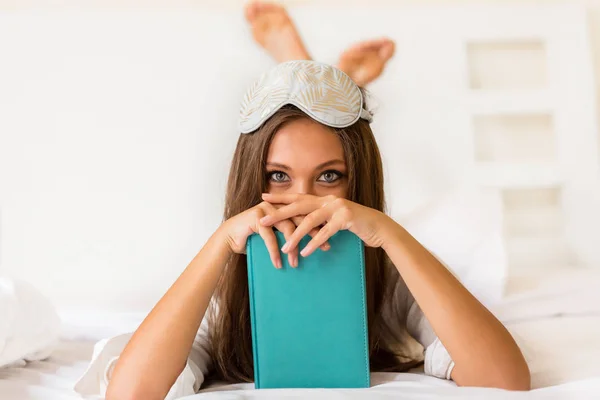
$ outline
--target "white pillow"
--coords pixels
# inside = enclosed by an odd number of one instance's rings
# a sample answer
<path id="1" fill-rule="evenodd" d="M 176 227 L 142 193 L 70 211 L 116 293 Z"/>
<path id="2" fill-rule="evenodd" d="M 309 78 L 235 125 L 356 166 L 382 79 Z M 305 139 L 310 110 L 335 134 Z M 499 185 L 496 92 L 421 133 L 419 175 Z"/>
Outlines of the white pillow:
<path id="1" fill-rule="evenodd" d="M 0 367 L 15 365 L 22 365 L 27 361 L 40 360 L 48 357 L 58 341 L 61 327 L 59 318 L 54 308 L 48 299 L 47 299 L 31 285 L 23 281 L 0 277 Z"/>
<path id="2" fill-rule="evenodd" d="M 442 195 L 408 215 L 397 219 L 416 239 L 438 257 L 482 303 L 488 306 L 502 300 L 508 267 L 507 258 L 503 240 L 503 207 L 501 195 L 498 190 L 476 187 L 464 186 L 452 190 Z"/>

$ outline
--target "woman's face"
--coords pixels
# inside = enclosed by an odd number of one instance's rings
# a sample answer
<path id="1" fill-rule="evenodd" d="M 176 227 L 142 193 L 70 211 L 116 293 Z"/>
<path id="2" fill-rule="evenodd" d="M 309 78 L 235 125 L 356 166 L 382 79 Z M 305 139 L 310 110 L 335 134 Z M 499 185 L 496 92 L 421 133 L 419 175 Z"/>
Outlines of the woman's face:
<path id="1" fill-rule="evenodd" d="M 342 144 L 337 136 L 333 131 L 309 118 L 301 118 L 286 124 L 274 135 L 268 152 L 266 169 L 269 193 L 301 193 L 319 196 L 334 195 L 341 197 L 346 197 L 348 188 L 347 171 Z"/>

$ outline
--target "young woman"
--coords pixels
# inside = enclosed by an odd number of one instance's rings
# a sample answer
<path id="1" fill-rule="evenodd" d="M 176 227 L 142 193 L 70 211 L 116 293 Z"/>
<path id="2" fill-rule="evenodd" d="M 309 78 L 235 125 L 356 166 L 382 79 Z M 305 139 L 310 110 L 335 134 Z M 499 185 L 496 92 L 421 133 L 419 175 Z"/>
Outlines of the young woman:
<path id="1" fill-rule="evenodd" d="M 283 232 L 287 242 L 282 249 L 292 267 L 297 266 L 299 257 L 308 257 L 315 251 L 328 251 L 327 239 L 337 231 L 347 229 L 361 238 L 365 244 L 371 370 L 402 371 L 416 364 L 405 357 L 404 346 L 407 332 L 424 346 L 425 373 L 441 378 L 452 379 L 459 385 L 480 386 L 528 390 L 530 378 L 528 368 L 518 347 L 503 325 L 471 295 L 447 269 L 403 228 L 384 213 L 383 175 L 380 155 L 369 123 L 372 115 L 365 109 L 362 91 L 348 76 L 335 67 L 310 61 L 294 61 L 281 64 L 261 77 L 249 90 L 243 103 L 240 121 L 240 135 L 229 175 L 224 221 L 134 334 L 118 360 L 107 391 L 107 399 L 163 399 L 187 364 L 192 372 L 196 390 L 206 373 L 212 371 L 218 379 L 230 382 L 247 382 L 253 380 L 253 373 L 246 262 L 243 254 L 247 237 L 257 232 L 266 242 L 275 268 L 281 268 L 282 262 L 272 228 Z M 299 240 L 307 234 L 314 236 L 305 248 L 298 249 Z M 209 312 L 204 328 L 198 329 L 208 308 Z"/>
<path id="2" fill-rule="evenodd" d="M 362 90 L 346 73 L 335 67 L 306 60 L 282 63 L 261 77 L 248 91 L 241 110 L 240 135 L 230 170 L 223 222 L 133 335 L 126 335 L 107 345 L 78 384 L 80 389 L 100 375 L 107 388 L 106 399 L 160 399 L 190 394 L 198 390 L 208 374 L 224 382 L 250 382 L 253 378 L 253 367 L 245 247 L 247 237 L 256 232 L 263 238 L 270 253 L 274 268 L 282 268 L 282 261 L 273 230 L 282 231 L 287 241 L 282 250 L 292 268 L 298 265 L 298 258 L 329 249 L 328 238 L 340 230 L 350 230 L 365 242 L 370 359 L 372 371 L 406 371 L 423 361 L 425 374 L 455 381 L 458 385 L 495 387 L 516 390 L 529 390 L 530 381 L 528 366 L 512 337 L 498 320 L 464 288 L 454 276 L 401 226 L 385 214 L 382 165 L 379 151 L 369 124 L 372 117 L 365 104 Z M 424 347 L 424 353 L 414 357 L 407 346 L 412 337 Z M 314 238 L 304 249 L 298 249 L 299 240 L 307 234 Z M 349 72 L 361 71 L 361 64 L 354 64 Z M 378 52 L 365 58 L 383 60 Z"/>

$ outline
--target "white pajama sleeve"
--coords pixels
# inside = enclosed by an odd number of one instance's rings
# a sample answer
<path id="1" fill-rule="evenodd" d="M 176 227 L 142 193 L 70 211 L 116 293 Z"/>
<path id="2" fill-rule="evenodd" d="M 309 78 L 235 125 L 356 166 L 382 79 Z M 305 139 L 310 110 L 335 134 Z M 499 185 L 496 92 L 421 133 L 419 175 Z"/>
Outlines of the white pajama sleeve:
<path id="1" fill-rule="evenodd" d="M 127 333 L 99 341 L 95 346 L 91 361 L 86 370 L 74 386 L 74 390 L 85 398 L 104 398 L 108 384 L 111 378 L 113 369 L 120 355 L 134 333 Z M 197 393 L 211 366 L 208 337 L 208 325 L 205 317 L 197 333 L 185 366 L 168 393 L 165 399 L 171 400 Z"/>
<path id="2" fill-rule="evenodd" d="M 434 332 L 429 322 L 414 299 L 408 308 L 407 323 L 407 329 L 410 335 L 416 339 L 424 347 L 424 372 L 428 375 L 443 379 L 451 379 L 451 373 L 454 367 L 454 362 L 446 349 Z"/>
<path id="3" fill-rule="evenodd" d="M 406 323 L 397 327 L 397 329 L 404 329 L 424 348 L 424 373 L 428 375 L 443 379 L 451 380 L 451 374 L 455 364 L 446 348 L 437 336 L 403 279 L 399 276 L 395 286 L 392 301 L 392 312 L 397 320 Z M 395 269 L 392 263 L 391 268 Z"/>

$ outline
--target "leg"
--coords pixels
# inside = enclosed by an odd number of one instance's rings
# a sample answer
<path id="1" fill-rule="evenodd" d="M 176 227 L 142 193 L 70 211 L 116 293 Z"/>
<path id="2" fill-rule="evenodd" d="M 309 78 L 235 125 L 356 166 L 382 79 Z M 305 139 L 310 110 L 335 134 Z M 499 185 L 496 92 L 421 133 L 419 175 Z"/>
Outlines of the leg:
<path id="1" fill-rule="evenodd" d="M 250 24 L 255 41 L 262 47 L 278 62 L 304 59 L 308 60 L 312 59 L 305 47 L 299 34 L 284 7 L 277 4 L 255 0 L 247 4 L 245 8 L 245 17 Z M 360 86 L 364 86 L 376 79 L 383 71 L 385 65 L 393 55 L 395 50 L 395 43 L 389 39 L 378 39 L 360 42 L 352 46 L 342 53 L 337 66 L 346 73 Z"/>
<path id="2" fill-rule="evenodd" d="M 347 73 L 358 85 L 363 87 L 374 80 L 381 75 L 386 64 L 394 54 L 395 50 L 395 43 L 389 39 L 383 38 L 382 39 L 363 41 L 353 45 L 341 54 L 337 67 Z"/>
<path id="3" fill-rule="evenodd" d="M 293 60 L 311 59 L 292 21 L 286 11 L 284 7 L 277 4 L 259 1 L 252 1 L 245 6 L 245 15 L 247 20 L 250 24 L 255 41 L 269 53 L 277 62 L 281 62 Z"/>

